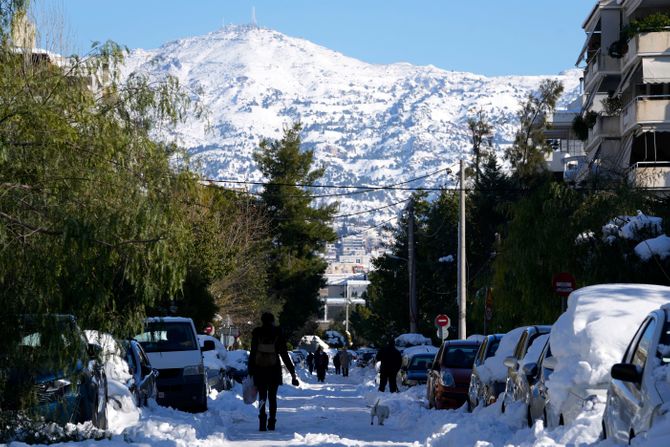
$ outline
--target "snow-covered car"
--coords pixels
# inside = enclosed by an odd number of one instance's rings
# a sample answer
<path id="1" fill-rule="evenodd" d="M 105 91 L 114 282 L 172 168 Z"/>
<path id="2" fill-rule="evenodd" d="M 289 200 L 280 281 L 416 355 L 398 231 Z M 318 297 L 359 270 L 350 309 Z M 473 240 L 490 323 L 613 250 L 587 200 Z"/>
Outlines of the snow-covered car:
<path id="1" fill-rule="evenodd" d="M 0 365 L 0 371 L 7 379 L 5 391 L 0 397 L 0 407 L 4 410 L 18 410 L 22 407 L 18 395 L 9 391 L 32 387 L 34 399 L 29 412 L 38 416 L 49 422 L 54 422 L 61 425 L 91 421 L 94 426 L 103 429 L 107 429 L 107 404 L 108 398 L 107 379 L 100 357 L 102 349 L 99 345 L 89 342 L 78 326 L 73 315 L 24 315 L 9 324 L 16 323 L 18 348 L 23 354 L 13 365 Z"/>
<path id="2" fill-rule="evenodd" d="M 607 398 L 607 389 L 610 384 L 610 371 L 615 363 L 628 358 L 628 348 L 632 336 L 649 313 L 670 301 L 670 287 L 641 284 L 603 284 L 586 287 L 572 292 L 568 300 L 568 308 L 553 325 L 550 336 L 551 360 L 545 359 L 543 365 L 553 370 L 546 380 L 548 396 L 546 406 L 547 426 L 551 427 L 562 423 L 569 425 L 583 414 L 593 416 L 602 411 Z M 634 394 L 628 393 L 633 399 Z"/>
<path id="3" fill-rule="evenodd" d="M 375 363 L 376 356 L 378 351 L 376 349 L 368 348 L 364 348 L 356 351 L 357 357 L 355 364 L 358 367 L 366 367 L 371 364 Z"/>
<path id="4" fill-rule="evenodd" d="M 248 369 L 249 351 L 243 350 L 236 350 L 232 351 L 229 351 L 226 360 L 228 378 L 232 381 L 242 383 L 244 379 L 248 376 Z"/>
<path id="5" fill-rule="evenodd" d="M 516 348 L 519 340 L 526 328 L 526 325 L 512 330 L 502 336 L 494 353 L 486 358 L 484 362 L 473 366 L 471 384 L 469 391 L 469 403 L 473 408 L 480 404 L 487 406 L 495 402 L 505 389 L 508 368 L 503 363 L 506 358 L 514 354 Z"/>
<path id="6" fill-rule="evenodd" d="M 328 352 L 330 350 L 330 346 L 317 335 L 303 335 L 298 345 L 298 349 L 302 349 L 308 352 L 315 352 L 320 346 L 324 352 Z"/>
<path id="7" fill-rule="evenodd" d="M 547 413 L 546 409 L 549 395 L 547 385 L 547 381 L 555 367 L 555 362 L 551 350 L 551 343 L 547 340 L 537 362 L 538 363 L 529 362 L 522 367 L 525 375 L 538 378 L 531 384 L 527 399 L 527 422 L 529 426 L 532 426 L 536 420 L 543 419 L 544 426 L 547 427 Z"/>
<path id="8" fill-rule="evenodd" d="M 137 335 L 135 339 L 140 342 L 148 356 L 151 363 L 159 372 L 157 383 L 158 393 L 156 401 L 160 405 L 199 412 L 207 410 L 207 378 L 203 361 L 203 350 L 208 348 L 200 348 L 193 322 L 190 318 L 180 317 L 150 317 L 145 320 L 143 333 Z"/>
<path id="9" fill-rule="evenodd" d="M 434 407 L 439 409 L 458 408 L 468 400 L 468 392 L 471 373 L 475 357 L 480 345 L 479 341 L 465 340 L 447 340 L 443 344 L 435 357 L 427 377 L 427 398 L 429 407 Z"/>
<path id="10" fill-rule="evenodd" d="M 406 386 L 413 386 L 419 384 L 427 383 L 428 371 L 433 363 L 439 348 L 432 346 L 416 346 L 405 350 L 402 357 L 402 363 L 400 373 L 401 383 Z"/>
<path id="11" fill-rule="evenodd" d="M 480 379 L 479 371 L 479 367 L 483 365 L 486 360 L 495 354 L 502 338 L 504 334 L 491 334 L 483 337 L 480 347 L 476 355 L 473 365 L 468 393 L 468 409 L 471 411 L 479 405 L 481 397 L 484 393 L 483 389 L 484 385 Z"/>
<path id="12" fill-rule="evenodd" d="M 501 409 L 504 413 L 506 408 L 511 402 L 522 401 L 527 403 L 530 387 L 537 379 L 537 375 L 529 377 L 523 370 L 523 366 L 528 363 L 537 363 L 544 347 L 549 339 L 548 335 L 552 326 L 528 326 L 521 335 L 518 342 L 513 355 L 506 358 L 503 363 L 508 369 Z"/>
<path id="13" fill-rule="evenodd" d="M 203 334 L 197 335 L 200 346 L 203 351 L 203 360 L 207 378 L 207 382 L 209 387 L 218 391 L 226 390 L 231 388 L 232 384 L 227 371 L 226 360 L 228 352 L 223 344 L 216 338 L 212 336 Z"/>
<path id="14" fill-rule="evenodd" d="M 131 377 L 126 383 L 126 385 L 133 396 L 135 403 L 138 407 L 147 406 L 149 399 L 155 399 L 157 395 L 157 390 L 156 383 L 158 375 L 158 371 L 152 367 L 148 357 L 144 351 L 140 343 L 135 340 L 129 340 L 124 344 L 125 354 L 124 358 L 128 365 Z"/>
<path id="15" fill-rule="evenodd" d="M 394 342 L 397 349 L 402 353 L 406 349 L 415 346 L 432 346 L 432 340 L 426 337 L 421 334 L 413 333 L 405 333 L 407 334 L 402 334 L 395 338 Z"/>
<path id="16" fill-rule="evenodd" d="M 619 442 L 628 443 L 635 437 L 646 433 L 667 414 L 670 408 L 670 304 L 667 304 L 649 314 L 632 338 L 621 362 L 611 366 L 611 380 L 607 394 L 607 401 L 603 419 L 603 436 Z"/>

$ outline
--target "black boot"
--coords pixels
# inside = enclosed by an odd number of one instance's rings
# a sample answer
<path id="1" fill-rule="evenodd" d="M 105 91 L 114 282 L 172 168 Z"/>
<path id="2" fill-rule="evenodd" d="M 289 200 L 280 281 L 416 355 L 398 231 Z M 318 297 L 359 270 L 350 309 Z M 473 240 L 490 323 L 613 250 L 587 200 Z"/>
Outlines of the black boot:
<path id="1" fill-rule="evenodd" d="M 267 429 L 271 431 L 273 431 L 275 430 L 276 418 L 271 417 L 268 421 L 267 425 Z"/>
<path id="2" fill-rule="evenodd" d="M 267 421 L 267 417 L 265 413 L 263 413 L 259 415 L 259 431 L 267 431 L 266 423 Z M 273 429 L 274 427 L 274 422 L 273 424 Z"/>

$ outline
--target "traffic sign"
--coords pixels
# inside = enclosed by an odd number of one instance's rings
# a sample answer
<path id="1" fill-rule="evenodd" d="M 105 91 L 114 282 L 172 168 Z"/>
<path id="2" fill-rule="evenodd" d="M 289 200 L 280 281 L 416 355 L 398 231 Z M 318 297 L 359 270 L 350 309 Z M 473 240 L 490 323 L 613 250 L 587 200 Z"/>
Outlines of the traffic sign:
<path id="1" fill-rule="evenodd" d="M 563 297 L 567 297 L 571 292 L 575 290 L 576 286 L 576 281 L 573 275 L 567 272 L 563 272 L 553 275 L 552 282 L 553 287 L 555 291 L 559 296 Z"/>
<path id="2" fill-rule="evenodd" d="M 435 326 L 441 328 L 449 328 L 450 326 L 450 320 L 448 316 L 443 314 L 439 314 L 435 319 Z"/>

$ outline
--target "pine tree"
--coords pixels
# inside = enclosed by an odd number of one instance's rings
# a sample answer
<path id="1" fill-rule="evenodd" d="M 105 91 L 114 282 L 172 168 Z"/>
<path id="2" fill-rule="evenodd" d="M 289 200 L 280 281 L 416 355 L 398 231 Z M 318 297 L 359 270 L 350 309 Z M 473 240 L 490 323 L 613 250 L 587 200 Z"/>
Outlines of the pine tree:
<path id="1" fill-rule="evenodd" d="M 488 153 L 487 149 L 490 149 L 492 145 L 493 133 L 493 127 L 488 121 L 486 114 L 483 110 L 479 110 L 474 117 L 468 118 L 467 122 L 471 137 L 474 160 L 475 181 L 478 181 L 480 174 L 480 162 L 482 157 L 486 157 Z"/>
<path id="2" fill-rule="evenodd" d="M 323 279 L 326 263 L 320 255 L 324 251 L 326 243 L 335 241 L 337 235 L 329 225 L 338 205 L 314 206 L 313 199 L 308 187 L 322 177 L 324 168 L 312 168 L 314 160 L 313 151 L 301 149 L 301 123 L 296 123 L 285 129 L 283 137 L 279 140 L 263 140 L 254 155 L 254 159 L 267 181 L 261 196 L 271 225 L 270 231 L 271 243 L 268 275 L 270 294 L 274 300 L 284 305 L 279 319 L 287 332 L 294 333 L 311 318 L 316 317 L 320 307 L 318 296 L 319 289 L 325 284 Z"/>

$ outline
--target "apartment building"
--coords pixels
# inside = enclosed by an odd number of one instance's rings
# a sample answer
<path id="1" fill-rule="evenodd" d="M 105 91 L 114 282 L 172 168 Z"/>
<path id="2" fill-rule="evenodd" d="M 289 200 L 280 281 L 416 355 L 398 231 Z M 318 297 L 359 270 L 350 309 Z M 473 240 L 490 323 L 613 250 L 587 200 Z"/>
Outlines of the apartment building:
<path id="1" fill-rule="evenodd" d="M 670 189 L 670 28 L 659 26 L 659 17 L 670 17 L 670 3 L 666 0 L 599 0 L 582 26 L 586 34 L 586 42 L 579 56 L 578 64 L 585 62 L 583 106 L 581 116 L 589 128 L 584 144 L 585 158 L 575 175 L 576 183 L 603 180 L 627 181 L 636 187 L 664 190 Z"/>

